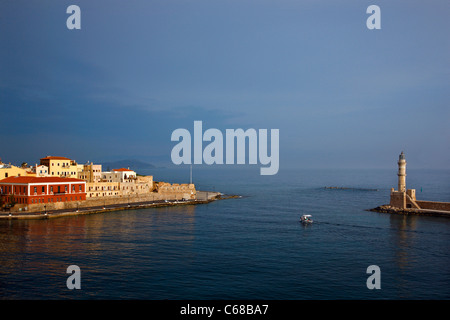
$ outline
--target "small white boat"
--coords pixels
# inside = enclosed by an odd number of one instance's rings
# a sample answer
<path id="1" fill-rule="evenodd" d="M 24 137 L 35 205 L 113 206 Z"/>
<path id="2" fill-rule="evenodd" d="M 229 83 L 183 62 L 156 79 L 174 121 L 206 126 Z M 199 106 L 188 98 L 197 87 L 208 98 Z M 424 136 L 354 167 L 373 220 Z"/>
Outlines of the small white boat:
<path id="1" fill-rule="evenodd" d="M 302 215 L 300 219 L 300 222 L 304 224 L 309 224 L 313 223 L 312 216 L 310 215 Z"/>

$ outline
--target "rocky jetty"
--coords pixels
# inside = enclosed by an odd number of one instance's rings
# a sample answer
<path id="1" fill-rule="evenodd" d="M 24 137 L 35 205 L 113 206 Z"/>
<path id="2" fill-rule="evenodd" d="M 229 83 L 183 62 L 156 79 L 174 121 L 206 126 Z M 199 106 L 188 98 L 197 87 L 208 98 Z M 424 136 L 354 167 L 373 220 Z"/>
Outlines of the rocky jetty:
<path id="1" fill-rule="evenodd" d="M 435 216 L 446 217 L 450 218 L 450 211 L 436 210 L 425 209 L 407 208 L 405 209 L 393 207 L 389 205 L 382 205 L 372 209 L 368 209 L 367 211 L 370 211 L 382 213 L 398 214 L 405 215 L 422 215 Z"/>

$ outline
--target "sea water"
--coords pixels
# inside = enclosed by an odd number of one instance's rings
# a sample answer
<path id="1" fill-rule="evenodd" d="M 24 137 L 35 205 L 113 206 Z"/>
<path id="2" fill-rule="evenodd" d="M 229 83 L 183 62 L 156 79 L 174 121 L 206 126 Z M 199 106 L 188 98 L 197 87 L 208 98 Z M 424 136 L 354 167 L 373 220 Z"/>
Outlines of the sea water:
<path id="1" fill-rule="evenodd" d="M 7 299 L 261 299 L 288 300 L 329 299 L 450 299 L 450 218 L 395 215 L 365 211 L 389 202 L 389 191 L 397 183 L 395 170 L 281 170 L 276 176 L 261 176 L 256 169 L 226 168 L 193 168 L 193 179 L 198 190 L 213 191 L 241 195 L 241 198 L 217 201 L 208 204 L 121 211 L 44 220 L 0 220 L 0 299 Z M 426 170 L 408 170 L 407 187 L 417 189 L 417 198 L 423 200 L 450 201 L 450 171 Z M 155 180 L 186 184 L 190 178 L 189 166 L 175 169 L 152 169 L 141 173 L 154 175 Z M 79 266 L 81 289 L 69 290 L 66 283 L 68 277 L 67 268 L 72 265 Z M 380 289 L 368 289 L 366 282 L 369 276 L 366 269 L 373 264 L 380 268 Z M 314 224 L 305 226 L 298 221 L 302 214 L 312 214 Z M 326 185 L 349 189 L 325 189 Z"/>

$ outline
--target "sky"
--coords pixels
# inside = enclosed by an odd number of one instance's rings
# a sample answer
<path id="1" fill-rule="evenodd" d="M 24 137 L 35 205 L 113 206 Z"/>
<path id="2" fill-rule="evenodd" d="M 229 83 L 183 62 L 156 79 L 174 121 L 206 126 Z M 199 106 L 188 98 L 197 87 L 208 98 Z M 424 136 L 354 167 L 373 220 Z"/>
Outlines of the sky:
<path id="1" fill-rule="evenodd" d="M 450 168 L 450 18 L 450 1 L 312 0 L 137 0 L 82 1 L 44 0 L 38 1 L 0 0 L 0 157 L 4 162 L 33 164 L 48 155 L 69 157 L 81 163 L 88 161 L 99 162 L 133 158 L 156 164 L 171 164 L 171 133 L 180 127 L 193 132 L 194 120 L 202 120 L 204 129 L 280 129 L 280 171 L 284 168 L 394 168 L 401 150 L 405 152 L 409 168 Z M 366 8 L 374 3 L 381 9 L 381 29 L 368 30 Z M 72 4 L 81 8 L 81 29 L 69 30 L 65 24 L 70 15 L 65 11 Z"/>

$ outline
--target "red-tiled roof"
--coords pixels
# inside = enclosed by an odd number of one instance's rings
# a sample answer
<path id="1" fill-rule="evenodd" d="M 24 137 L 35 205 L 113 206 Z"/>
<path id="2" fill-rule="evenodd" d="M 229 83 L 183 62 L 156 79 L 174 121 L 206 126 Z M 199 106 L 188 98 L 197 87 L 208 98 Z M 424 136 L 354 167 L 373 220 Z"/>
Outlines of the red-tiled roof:
<path id="1" fill-rule="evenodd" d="M 72 178 L 50 177 L 45 177 L 23 176 L 15 176 L 13 177 L 9 177 L 2 180 L 0 180 L 0 184 L 3 183 L 22 183 L 20 184 L 27 183 L 51 183 L 72 182 L 85 182 L 84 180 Z"/>
<path id="2" fill-rule="evenodd" d="M 48 156 L 44 158 L 39 159 L 42 160 L 71 160 L 71 159 L 64 157 L 52 156 Z"/>
<path id="3" fill-rule="evenodd" d="M 130 171 L 135 172 L 132 170 L 124 168 L 119 168 L 121 169 L 113 169 L 113 171 Z"/>

